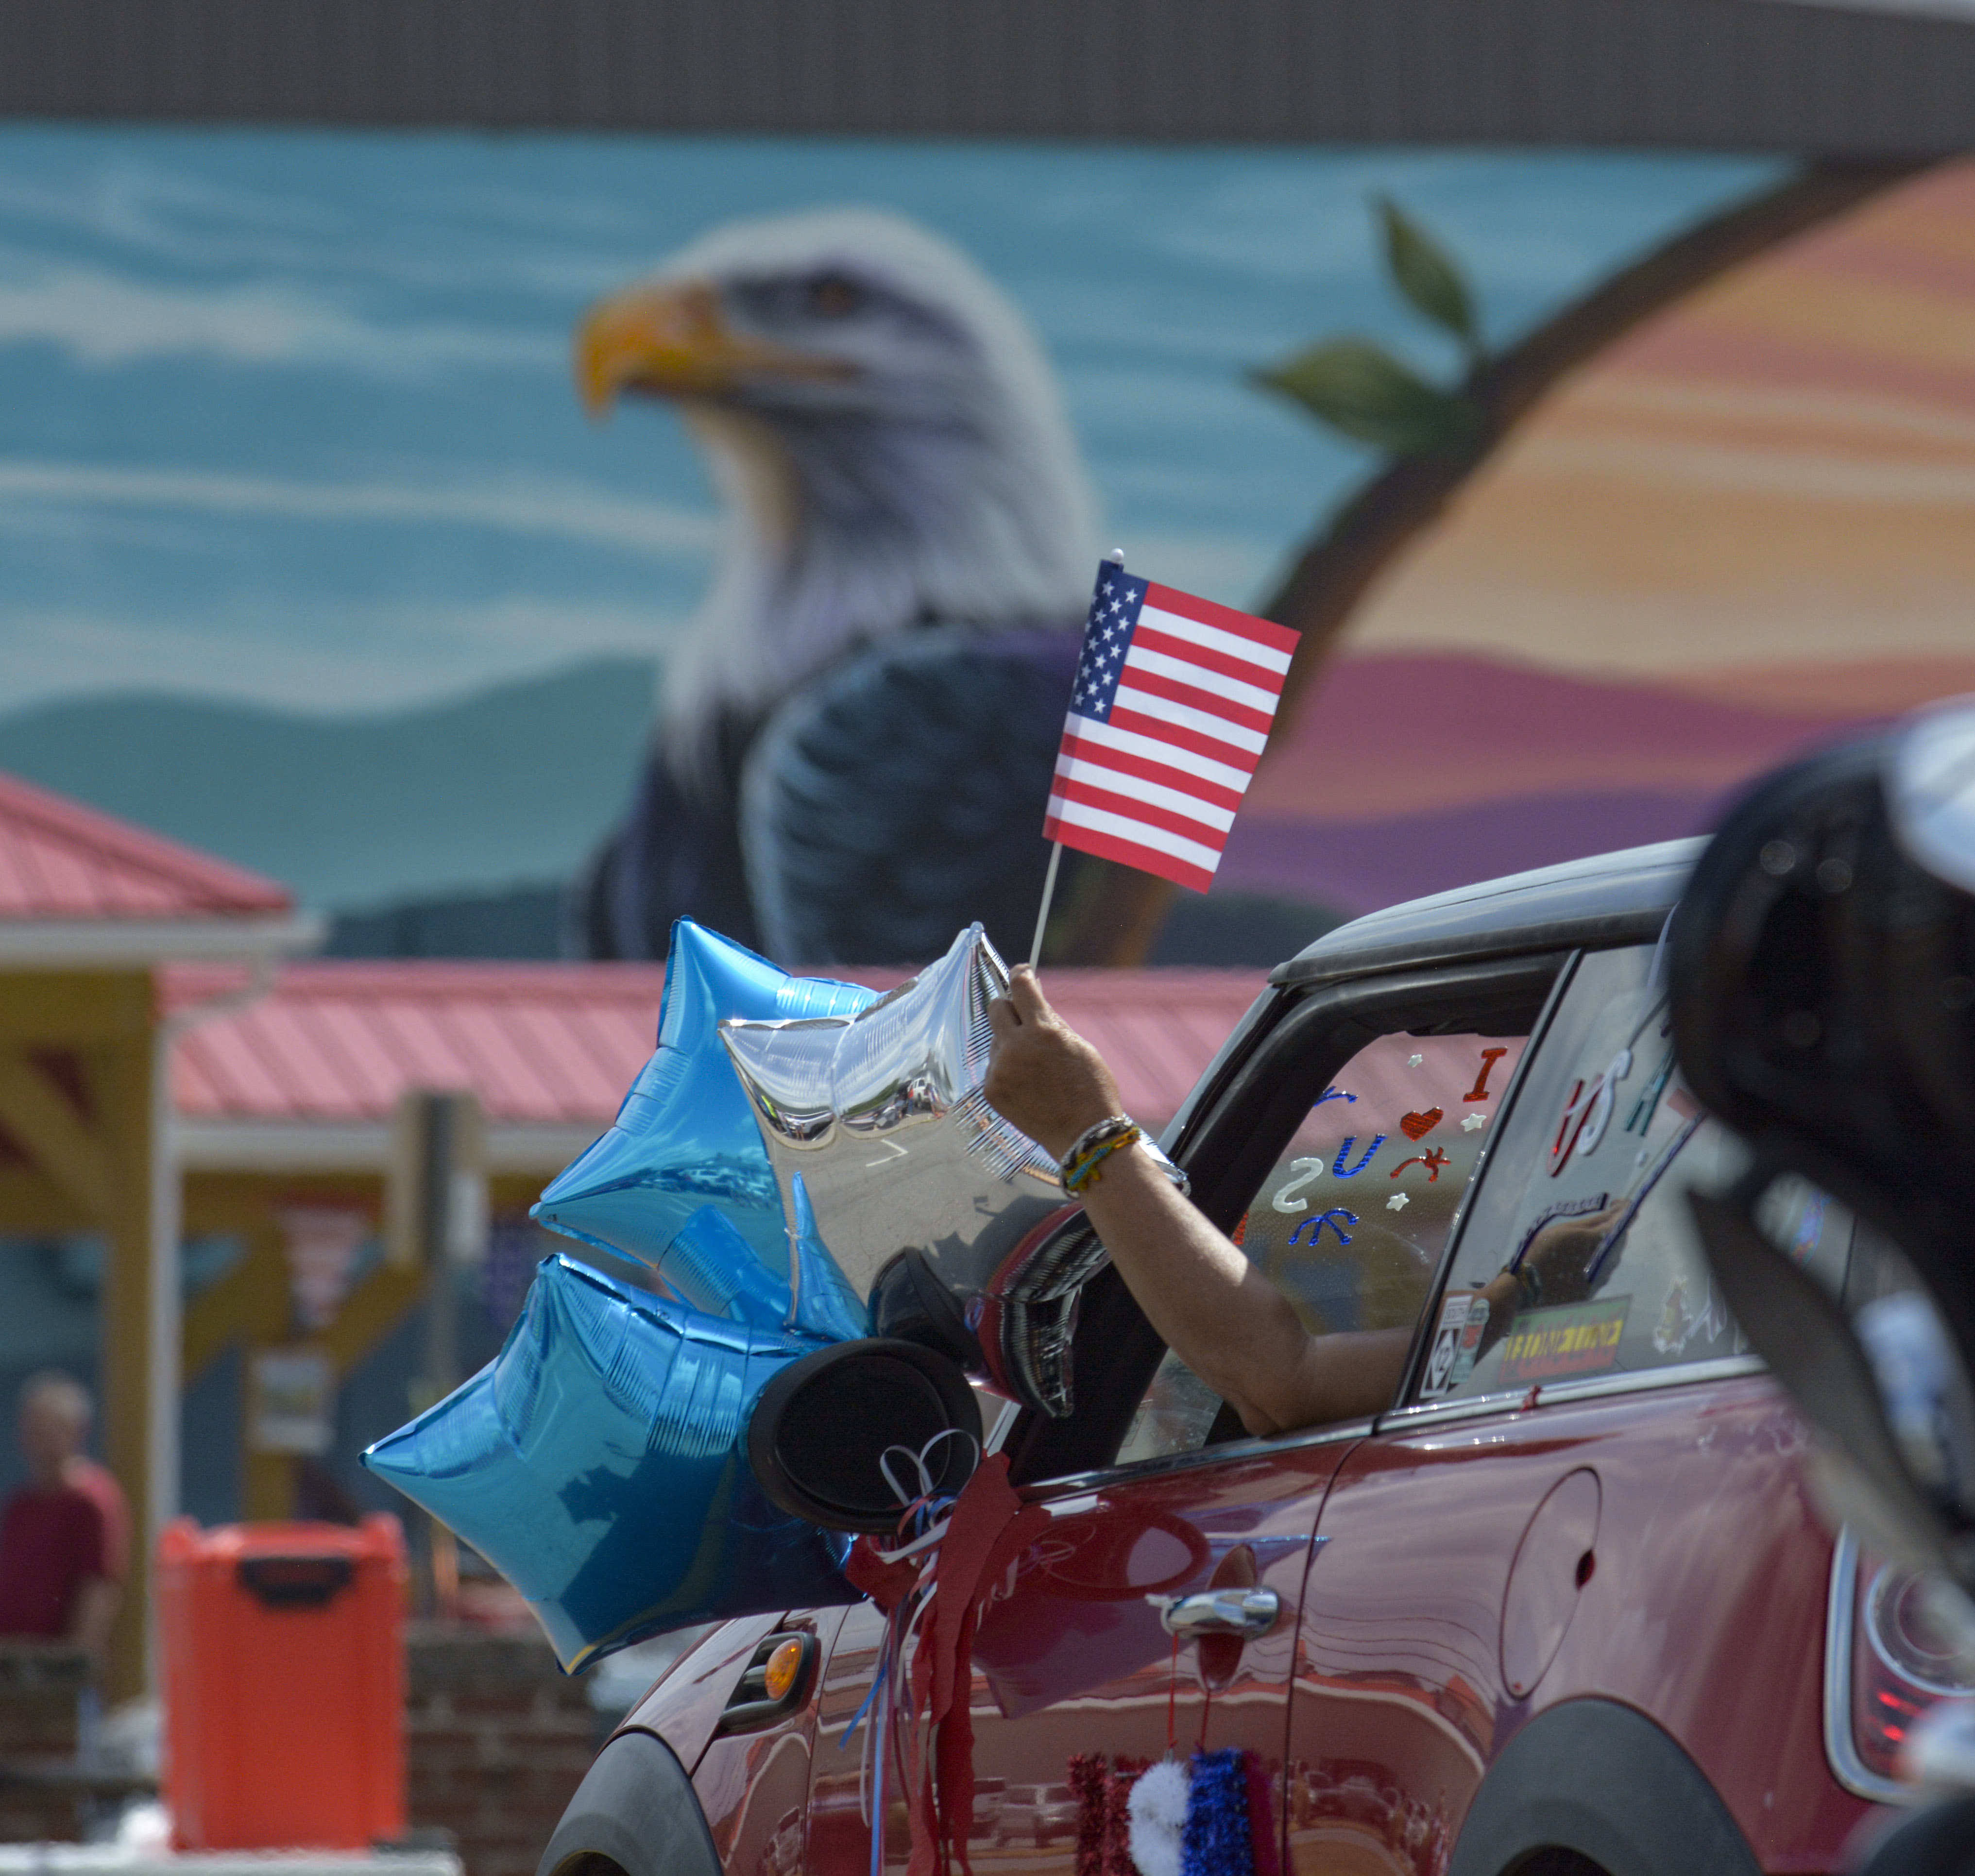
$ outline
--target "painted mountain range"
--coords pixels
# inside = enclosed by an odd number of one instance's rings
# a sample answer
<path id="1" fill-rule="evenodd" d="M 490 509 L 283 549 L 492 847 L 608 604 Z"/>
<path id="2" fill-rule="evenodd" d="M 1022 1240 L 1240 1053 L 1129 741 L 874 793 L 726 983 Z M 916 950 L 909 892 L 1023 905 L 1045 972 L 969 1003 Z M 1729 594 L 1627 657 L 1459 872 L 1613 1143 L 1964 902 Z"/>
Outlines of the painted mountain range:
<path id="1" fill-rule="evenodd" d="M 1743 783 L 1776 763 L 1878 720 L 1865 711 L 1770 708 L 1649 683 L 1567 675 L 1471 653 L 1349 655 L 1333 666 L 1260 771 L 1227 850 L 1216 888 L 1320 902 L 1354 914 L 1474 881 L 1612 849 L 1704 832 Z M 1776 688 L 1786 695 L 1810 688 L 1779 674 Z"/>
<path id="2" fill-rule="evenodd" d="M 138 693 L 44 704 L 0 717 L 0 768 L 284 882 L 309 906 L 338 910 L 498 892 L 521 885 L 558 889 L 577 872 L 622 807 L 642 756 L 655 694 L 654 666 L 636 659 L 600 659 L 425 705 L 394 711 L 314 715 L 225 701 Z"/>

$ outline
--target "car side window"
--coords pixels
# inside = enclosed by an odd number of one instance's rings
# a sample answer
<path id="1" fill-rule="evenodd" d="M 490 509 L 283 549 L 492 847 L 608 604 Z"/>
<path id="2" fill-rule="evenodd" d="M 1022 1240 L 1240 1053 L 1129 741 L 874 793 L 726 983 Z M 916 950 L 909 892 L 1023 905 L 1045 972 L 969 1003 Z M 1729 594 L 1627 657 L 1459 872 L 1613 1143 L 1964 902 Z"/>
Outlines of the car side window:
<path id="1" fill-rule="evenodd" d="M 1473 1396 L 1595 1375 L 1656 1369 L 1743 1352 L 1746 1345 L 1714 1288 L 1685 1200 L 1690 1186 L 1718 1189 L 1743 1170 L 1747 1149 L 1698 1106 L 1674 1062 L 1666 994 L 1654 976 L 1654 948 L 1588 954 L 1580 962 L 1520 1092 L 1474 1204 L 1438 1311 L 1416 1398 L 1425 1400 Z M 1806 1181 L 1783 1181 L 1766 1199 L 1764 1227 L 1839 1294 L 1844 1286 L 1854 1227 L 1850 1216 Z"/>
<path id="2" fill-rule="evenodd" d="M 1278 1286 L 1312 1334 L 1412 1326 L 1425 1303 L 1494 1112 L 1520 1058 L 1524 1038 L 1465 1034 L 1421 1037 L 1398 1033 L 1379 1037 L 1357 1053 L 1318 1095 L 1277 1156 L 1233 1234 L 1245 1255 Z M 1119 1455 L 1120 1464 L 1193 1449 L 1203 1444 L 1221 1402 L 1170 1352 L 1154 1376 Z"/>

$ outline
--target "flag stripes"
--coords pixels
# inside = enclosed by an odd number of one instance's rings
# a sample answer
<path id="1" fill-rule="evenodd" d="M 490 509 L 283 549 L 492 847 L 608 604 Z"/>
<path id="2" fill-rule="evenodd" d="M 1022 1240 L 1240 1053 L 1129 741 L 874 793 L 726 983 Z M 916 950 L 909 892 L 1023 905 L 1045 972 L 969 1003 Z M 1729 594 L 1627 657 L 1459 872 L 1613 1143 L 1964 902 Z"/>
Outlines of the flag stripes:
<path id="1" fill-rule="evenodd" d="M 1060 774 L 1052 794 L 1058 799 L 1120 813 L 1139 810 L 1149 823 L 1185 837 L 1197 839 L 1208 834 L 1225 834 L 1232 825 L 1235 816 L 1231 810 L 1211 807 L 1176 790 L 1159 789 L 1142 782 L 1135 783 L 1131 793 L 1122 793 L 1109 778 L 1095 779 Z"/>
<path id="2" fill-rule="evenodd" d="M 1112 767 L 1132 774 L 1131 762 L 1143 761 L 1162 769 L 1176 769 L 1197 783 L 1211 784 L 1228 792 L 1237 805 L 1250 779 L 1250 770 L 1216 760 L 1203 750 L 1182 751 L 1164 739 L 1141 734 L 1122 725 L 1115 718 L 1108 724 L 1073 717 L 1066 725 L 1063 750 L 1088 755 L 1093 760 L 1108 760 Z M 1164 780 L 1169 777 L 1161 773 L 1151 778 Z"/>
<path id="3" fill-rule="evenodd" d="M 1100 568 L 1046 816 L 1045 835 L 1074 848 L 1158 874 L 1203 892 L 1211 883 L 1240 804 L 1264 747 L 1298 637 L 1285 628 L 1129 575 L 1109 563 Z"/>
<path id="4" fill-rule="evenodd" d="M 1128 700 L 1132 708 L 1221 738 L 1235 747 L 1250 748 L 1257 755 L 1264 744 L 1272 713 L 1254 709 L 1238 702 L 1219 697 L 1203 686 L 1174 678 L 1146 668 L 1149 661 L 1135 657 L 1116 694 L 1121 703 Z"/>
<path id="5" fill-rule="evenodd" d="M 1099 776 L 1134 778 L 1142 788 L 1171 790 L 1201 805 L 1203 815 L 1209 810 L 1224 811 L 1229 821 L 1243 799 L 1243 790 L 1171 764 L 1152 761 L 1112 748 L 1093 758 L 1080 757 L 1083 739 L 1066 736 L 1057 772 L 1069 779 L 1089 780 Z"/>
<path id="6" fill-rule="evenodd" d="M 1149 649 L 1181 659 L 1195 671 L 1217 673 L 1229 680 L 1255 687 L 1259 695 L 1266 698 L 1275 695 L 1271 680 L 1277 675 L 1273 668 L 1259 669 L 1255 662 L 1208 648 L 1191 646 L 1175 632 L 1150 628 L 1142 616 L 1134 636 L 1135 642 Z"/>

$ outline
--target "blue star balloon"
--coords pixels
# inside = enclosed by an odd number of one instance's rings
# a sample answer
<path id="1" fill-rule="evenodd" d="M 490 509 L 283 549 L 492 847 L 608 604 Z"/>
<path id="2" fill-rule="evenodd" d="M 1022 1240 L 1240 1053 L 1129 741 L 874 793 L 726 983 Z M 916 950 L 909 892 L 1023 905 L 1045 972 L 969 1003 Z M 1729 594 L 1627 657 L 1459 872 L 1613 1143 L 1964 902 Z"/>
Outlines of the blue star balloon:
<path id="1" fill-rule="evenodd" d="M 549 1184 L 531 1214 L 549 1229 L 653 1266 L 669 1288 L 703 1313 L 764 1327 L 790 1320 L 791 1291 L 802 1286 L 788 1250 L 792 1227 L 749 1101 L 737 1081 L 718 1032 L 724 1019 L 786 1020 L 847 1016 L 877 1001 L 876 993 L 859 985 L 793 976 L 745 948 L 683 918 L 672 926 L 656 1050 L 633 1084 L 612 1126 Z"/>
<path id="2" fill-rule="evenodd" d="M 702 1311 L 627 1287 L 560 1255 L 543 1261 L 521 1317 L 494 1362 L 449 1397 L 365 1452 L 363 1461 L 468 1542 L 528 1598 L 567 1671 L 651 1635 L 705 1621 L 858 1600 L 839 1569 L 849 1541 L 777 1510 L 759 1490 L 745 1456 L 745 1429 L 762 1388 L 777 1372 L 830 1339 Z M 844 1335 L 864 1333 L 855 1299 L 831 1290 L 825 1277 L 815 1313 L 840 1313 Z M 827 1255 L 803 1227 L 808 1201 L 798 1196 L 795 1253 L 799 1261 Z"/>

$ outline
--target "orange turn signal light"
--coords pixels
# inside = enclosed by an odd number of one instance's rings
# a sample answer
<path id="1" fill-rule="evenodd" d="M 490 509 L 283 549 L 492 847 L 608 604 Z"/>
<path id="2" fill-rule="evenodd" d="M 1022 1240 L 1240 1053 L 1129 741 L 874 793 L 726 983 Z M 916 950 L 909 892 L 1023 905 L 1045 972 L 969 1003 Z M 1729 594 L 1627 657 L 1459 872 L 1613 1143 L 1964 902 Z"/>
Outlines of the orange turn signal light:
<path id="1" fill-rule="evenodd" d="M 800 1638 L 791 1638 L 780 1642 L 771 1654 L 764 1667 L 764 1694 L 769 1700 L 779 1701 L 787 1698 L 796 1685 L 803 1664 L 805 1647 Z"/>

